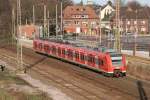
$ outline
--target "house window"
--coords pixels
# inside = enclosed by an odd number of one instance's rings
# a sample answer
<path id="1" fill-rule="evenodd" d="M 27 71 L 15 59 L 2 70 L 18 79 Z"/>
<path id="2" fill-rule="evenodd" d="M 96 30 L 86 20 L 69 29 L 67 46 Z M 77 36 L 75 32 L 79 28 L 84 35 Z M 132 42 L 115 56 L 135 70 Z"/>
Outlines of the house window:
<path id="1" fill-rule="evenodd" d="M 141 27 L 141 31 L 144 32 L 146 31 L 146 28 L 143 27 L 142 29 Z"/>
<path id="2" fill-rule="evenodd" d="M 79 25 L 79 21 L 75 21 L 75 24 L 78 25 Z"/>
<path id="3" fill-rule="evenodd" d="M 85 18 L 84 14 L 83 16 L 82 14 L 81 18 Z"/>
<path id="4" fill-rule="evenodd" d="M 127 21 L 127 24 L 130 25 L 130 21 Z"/>
<path id="5" fill-rule="evenodd" d="M 134 24 L 137 24 L 137 21 L 134 21 Z"/>
<path id="6" fill-rule="evenodd" d="M 142 24 L 145 24 L 145 21 L 143 19 Z"/>

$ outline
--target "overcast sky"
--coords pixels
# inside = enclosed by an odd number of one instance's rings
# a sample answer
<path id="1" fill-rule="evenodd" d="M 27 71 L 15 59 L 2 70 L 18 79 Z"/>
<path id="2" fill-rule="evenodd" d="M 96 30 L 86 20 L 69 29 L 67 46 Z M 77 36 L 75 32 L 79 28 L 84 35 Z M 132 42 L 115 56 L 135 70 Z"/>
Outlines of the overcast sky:
<path id="1" fill-rule="evenodd" d="M 150 5 L 150 0 L 122 0 L 126 2 L 131 1 L 137 1 L 141 4 L 143 5 L 147 4 Z M 92 0 L 96 3 L 101 4 L 101 5 L 106 4 L 106 2 L 109 0 Z M 75 3 L 78 3 L 82 0 L 74 0 Z M 87 1 L 87 0 L 83 0 L 85 4 Z M 110 0 L 113 1 L 115 0 Z"/>

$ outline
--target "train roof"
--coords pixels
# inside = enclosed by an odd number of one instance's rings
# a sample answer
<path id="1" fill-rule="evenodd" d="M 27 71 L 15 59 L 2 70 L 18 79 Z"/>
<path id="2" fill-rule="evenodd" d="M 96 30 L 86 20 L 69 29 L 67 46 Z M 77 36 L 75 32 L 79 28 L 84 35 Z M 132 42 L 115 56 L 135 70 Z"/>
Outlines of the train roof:
<path id="1" fill-rule="evenodd" d="M 103 46 L 100 46 L 93 48 L 83 44 L 84 43 L 81 43 L 77 41 L 71 41 L 73 42 L 67 41 L 63 41 L 49 40 L 50 41 L 45 40 L 34 40 L 36 41 L 43 42 L 43 41 L 47 44 L 50 44 L 58 46 L 64 48 L 71 49 L 81 52 L 85 53 L 83 52 L 85 52 L 89 54 L 96 55 L 103 55 L 107 53 L 118 53 L 113 49 L 109 49 Z"/>

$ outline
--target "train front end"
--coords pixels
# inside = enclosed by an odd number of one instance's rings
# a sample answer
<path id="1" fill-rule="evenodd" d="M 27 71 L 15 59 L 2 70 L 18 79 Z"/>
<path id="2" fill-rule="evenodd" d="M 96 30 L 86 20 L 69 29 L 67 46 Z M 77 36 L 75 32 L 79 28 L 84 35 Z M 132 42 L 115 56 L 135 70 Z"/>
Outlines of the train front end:
<path id="1" fill-rule="evenodd" d="M 121 54 L 122 53 L 113 52 L 109 52 L 108 55 L 109 66 L 108 64 L 109 67 L 108 68 L 109 72 L 112 72 L 113 76 L 118 77 L 126 76 L 126 69 L 127 67 L 125 55 Z"/>

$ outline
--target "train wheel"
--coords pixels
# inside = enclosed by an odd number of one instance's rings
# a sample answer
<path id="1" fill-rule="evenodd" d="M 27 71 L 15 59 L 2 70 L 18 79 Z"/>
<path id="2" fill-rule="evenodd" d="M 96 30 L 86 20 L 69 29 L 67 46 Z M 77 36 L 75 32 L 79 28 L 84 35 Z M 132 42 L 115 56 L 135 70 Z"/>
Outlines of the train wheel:
<path id="1" fill-rule="evenodd" d="M 116 73 L 115 75 L 118 79 L 120 77 L 120 73 Z"/>
<path id="2" fill-rule="evenodd" d="M 125 77 L 126 75 L 126 73 L 122 73 L 122 76 Z"/>

